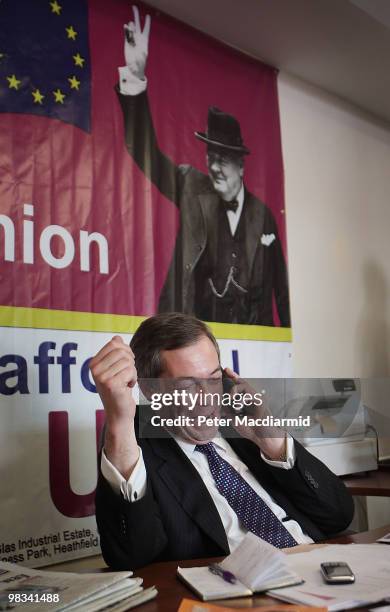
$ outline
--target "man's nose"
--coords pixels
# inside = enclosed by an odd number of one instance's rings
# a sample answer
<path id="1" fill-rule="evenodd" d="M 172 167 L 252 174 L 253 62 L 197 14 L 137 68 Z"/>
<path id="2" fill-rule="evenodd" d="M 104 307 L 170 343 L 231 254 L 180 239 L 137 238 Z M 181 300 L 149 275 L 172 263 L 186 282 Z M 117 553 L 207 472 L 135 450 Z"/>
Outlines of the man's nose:
<path id="1" fill-rule="evenodd" d="M 209 161 L 209 169 L 213 172 L 218 172 L 221 170 L 221 166 L 219 162 L 215 159 Z"/>
<path id="2" fill-rule="evenodd" d="M 207 379 L 201 379 L 197 381 L 198 383 L 198 390 L 201 391 L 203 392 L 201 393 L 207 393 L 208 389 Z"/>

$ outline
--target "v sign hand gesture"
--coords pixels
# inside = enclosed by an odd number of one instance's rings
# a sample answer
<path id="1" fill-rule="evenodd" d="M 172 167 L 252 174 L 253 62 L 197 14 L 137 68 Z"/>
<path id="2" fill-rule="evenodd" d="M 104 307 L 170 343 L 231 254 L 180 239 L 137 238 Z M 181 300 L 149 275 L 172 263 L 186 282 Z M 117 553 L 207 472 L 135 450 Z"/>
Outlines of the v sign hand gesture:
<path id="1" fill-rule="evenodd" d="M 132 75 L 139 79 L 144 80 L 145 76 L 145 68 L 148 51 L 148 45 L 151 21 L 150 15 L 146 15 L 143 32 L 141 29 L 139 11 L 137 7 L 133 6 L 134 21 L 130 21 L 129 23 L 124 25 L 125 36 L 124 45 L 124 49 L 125 61 Z"/>

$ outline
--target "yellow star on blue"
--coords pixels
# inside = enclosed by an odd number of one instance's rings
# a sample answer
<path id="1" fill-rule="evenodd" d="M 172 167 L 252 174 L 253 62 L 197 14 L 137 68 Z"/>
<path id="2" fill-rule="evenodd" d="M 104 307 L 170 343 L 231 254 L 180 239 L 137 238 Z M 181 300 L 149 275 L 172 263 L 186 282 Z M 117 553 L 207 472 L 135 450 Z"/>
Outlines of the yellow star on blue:
<path id="1" fill-rule="evenodd" d="M 51 7 L 52 11 L 52 13 L 59 15 L 62 9 L 62 6 L 58 4 L 57 0 L 55 0 L 49 3 Z"/>
<path id="2" fill-rule="evenodd" d="M 9 88 L 12 89 L 18 90 L 19 87 L 21 83 L 21 81 L 16 78 L 15 74 L 11 74 L 13 75 L 6 77 L 9 83 Z"/>
<path id="3" fill-rule="evenodd" d="M 74 29 L 72 25 L 66 28 L 66 30 L 67 34 L 69 39 L 75 40 L 78 34 Z"/>
<path id="4" fill-rule="evenodd" d="M 34 103 L 40 104 L 42 105 L 44 97 L 46 97 L 42 94 L 38 88 L 31 92 L 34 99 Z"/>
<path id="5" fill-rule="evenodd" d="M 79 53 L 75 54 L 77 55 L 73 55 L 73 58 L 76 66 L 83 67 L 83 65 L 85 61 L 85 59 L 81 57 Z"/>
<path id="6" fill-rule="evenodd" d="M 75 77 L 77 76 L 71 76 L 73 77 L 69 77 L 68 80 L 70 84 L 71 89 L 74 89 L 79 90 L 80 85 L 80 81 Z"/>
<path id="7" fill-rule="evenodd" d="M 66 98 L 65 93 L 64 95 L 58 87 L 57 90 L 53 91 L 53 94 L 55 98 L 55 102 L 63 104 L 64 102 L 65 96 Z"/>

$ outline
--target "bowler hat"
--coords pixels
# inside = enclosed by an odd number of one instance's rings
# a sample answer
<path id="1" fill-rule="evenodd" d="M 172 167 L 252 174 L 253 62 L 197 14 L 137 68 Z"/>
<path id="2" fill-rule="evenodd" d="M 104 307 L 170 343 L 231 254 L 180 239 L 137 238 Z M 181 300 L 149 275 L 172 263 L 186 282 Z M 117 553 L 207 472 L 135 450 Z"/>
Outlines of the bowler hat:
<path id="1" fill-rule="evenodd" d="M 250 154 L 249 149 L 244 145 L 238 120 L 233 116 L 223 112 L 216 107 L 209 107 L 208 114 L 207 133 L 195 132 L 195 136 L 199 139 L 214 147 L 219 147 L 242 154 Z"/>

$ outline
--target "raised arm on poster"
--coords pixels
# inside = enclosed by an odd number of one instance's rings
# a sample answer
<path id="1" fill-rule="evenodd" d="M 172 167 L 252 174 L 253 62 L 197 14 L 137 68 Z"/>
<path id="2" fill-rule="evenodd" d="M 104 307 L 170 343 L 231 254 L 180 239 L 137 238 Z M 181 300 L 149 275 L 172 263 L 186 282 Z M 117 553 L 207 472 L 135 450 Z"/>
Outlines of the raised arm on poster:
<path id="1" fill-rule="evenodd" d="M 188 164 L 174 164 L 161 150 L 158 144 L 150 111 L 145 73 L 151 18 L 147 14 L 143 29 L 138 8 L 133 6 L 134 19 L 124 26 L 125 35 L 124 50 L 126 65 L 119 68 L 119 97 L 124 117 L 126 146 L 134 161 L 162 194 L 180 209 L 181 221 L 171 264 L 159 299 L 158 312 L 177 311 L 195 315 L 206 321 L 274 326 L 273 305 L 274 297 L 281 325 L 290 326 L 289 300 L 286 265 L 276 222 L 270 209 L 246 189 L 243 181 L 245 158 L 250 152 L 243 139 L 238 119 L 216 107 L 212 101 L 209 107 L 206 131 L 195 131 L 195 137 L 206 145 L 207 175 Z M 207 90 L 207 73 L 203 85 Z"/>

